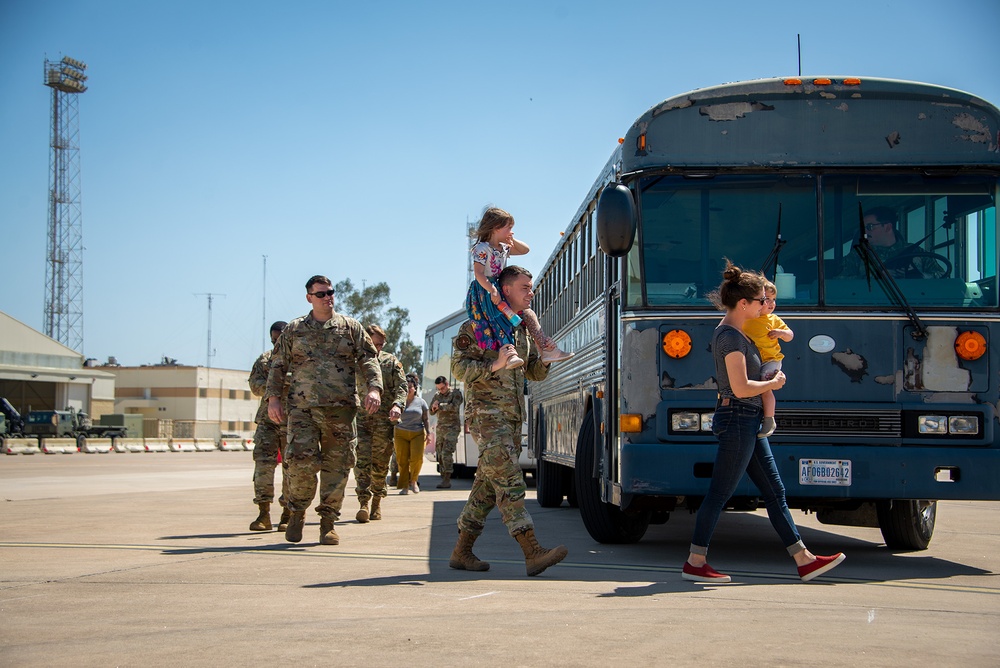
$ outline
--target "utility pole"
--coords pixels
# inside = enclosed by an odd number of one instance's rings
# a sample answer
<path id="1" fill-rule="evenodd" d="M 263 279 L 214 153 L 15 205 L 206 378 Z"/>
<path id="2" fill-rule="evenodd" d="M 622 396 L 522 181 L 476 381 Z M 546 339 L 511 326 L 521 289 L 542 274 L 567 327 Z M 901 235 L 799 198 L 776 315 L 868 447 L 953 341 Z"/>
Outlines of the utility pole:
<path id="1" fill-rule="evenodd" d="M 216 354 L 212 347 L 212 310 L 213 298 L 218 296 L 225 297 L 225 294 L 215 293 L 195 293 L 195 296 L 206 296 L 207 298 L 208 317 L 207 332 L 207 343 L 206 368 L 211 368 L 211 358 Z"/>
<path id="2" fill-rule="evenodd" d="M 263 263 L 262 296 L 262 345 L 261 350 L 267 349 L 268 345 L 268 329 L 266 315 L 266 281 L 267 255 L 263 255 Z"/>

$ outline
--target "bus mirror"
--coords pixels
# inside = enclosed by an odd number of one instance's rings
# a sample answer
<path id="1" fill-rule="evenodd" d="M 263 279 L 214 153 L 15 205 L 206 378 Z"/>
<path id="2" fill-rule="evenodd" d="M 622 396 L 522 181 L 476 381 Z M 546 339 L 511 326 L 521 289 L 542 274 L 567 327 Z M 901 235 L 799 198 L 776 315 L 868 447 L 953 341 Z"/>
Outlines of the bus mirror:
<path id="1" fill-rule="evenodd" d="M 631 249 L 635 235 L 637 223 L 632 193 L 626 186 L 620 183 L 614 183 L 607 186 L 600 196 L 597 211 L 597 232 L 599 244 L 604 253 L 612 257 L 622 257 Z"/>

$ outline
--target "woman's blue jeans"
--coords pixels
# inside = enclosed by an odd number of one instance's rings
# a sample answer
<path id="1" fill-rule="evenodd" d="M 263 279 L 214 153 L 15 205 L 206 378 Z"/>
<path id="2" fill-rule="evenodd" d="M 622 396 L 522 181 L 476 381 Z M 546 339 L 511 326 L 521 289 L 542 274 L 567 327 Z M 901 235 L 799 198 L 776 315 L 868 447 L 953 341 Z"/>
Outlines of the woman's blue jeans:
<path id="1" fill-rule="evenodd" d="M 787 506 L 784 489 L 767 438 L 757 438 L 763 412 L 761 408 L 731 400 L 728 406 L 717 406 L 713 422 L 713 431 L 719 442 L 718 449 L 709 490 L 698 511 L 690 552 L 705 555 L 714 531 L 727 502 L 735 491 L 744 471 L 761 492 L 770 521 L 791 556 L 805 548 Z"/>

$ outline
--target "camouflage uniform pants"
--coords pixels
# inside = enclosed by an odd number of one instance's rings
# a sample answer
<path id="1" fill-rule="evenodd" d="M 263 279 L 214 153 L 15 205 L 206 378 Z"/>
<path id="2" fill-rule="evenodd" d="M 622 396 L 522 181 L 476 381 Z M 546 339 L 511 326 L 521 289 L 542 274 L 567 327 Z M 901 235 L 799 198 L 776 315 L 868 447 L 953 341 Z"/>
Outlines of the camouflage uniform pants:
<path id="1" fill-rule="evenodd" d="M 456 450 L 456 445 L 462 428 L 453 425 L 443 426 L 439 422 L 435 432 L 436 436 L 435 443 L 436 458 L 439 465 L 439 472 L 443 474 L 452 474 L 454 467 L 454 457 Z"/>
<path id="2" fill-rule="evenodd" d="M 357 451 L 357 463 L 354 469 L 354 473 L 357 485 L 356 491 L 359 502 L 365 506 L 373 496 L 383 497 L 387 496 L 386 483 L 390 457 L 393 451 L 393 426 L 386 415 L 377 414 L 377 416 L 359 415 L 357 421 L 358 440 Z"/>
<path id="3" fill-rule="evenodd" d="M 254 442 L 253 459 L 255 463 L 253 476 L 254 492 L 254 504 L 271 503 L 274 499 L 274 473 L 277 466 L 278 453 L 283 452 L 286 441 L 286 431 L 284 425 L 276 425 L 268 421 L 258 425 L 254 435 Z M 281 495 L 278 502 L 283 508 L 286 504 L 287 480 L 287 468 L 283 464 Z"/>
<path id="4" fill-rule="evenodd" d="M 310 506 L 317 491 L 317 472 L 319 475 L 319 503 L 315 509 L 321 517 L 335 520 L 339 518 L 350 470 L 356 463 L 357 436 L 355 422 L 356 408 L 313 407 L 304 409 L 293 409 L 289 412 L 287 432 L 288 441 L 284 461 L 288 471 L 287 507 L 293 512 L 304 512 Z"/>
<path id="5" fill-rule="evenodd" d="M 478 465 L 469 498 L 458 519 L 458 529 L 478 537 L 482 533 L 486 519 L 494 506 L 499 508 L 503 522 L 512 536 L 533 528 L 533 523 L 524 503 L 526 487 L 518 459 L 521 448 L 521 421 L 513 420 L 501 415 L 473 416 L 469 430 L 477 441 L 479 452 Z"/>

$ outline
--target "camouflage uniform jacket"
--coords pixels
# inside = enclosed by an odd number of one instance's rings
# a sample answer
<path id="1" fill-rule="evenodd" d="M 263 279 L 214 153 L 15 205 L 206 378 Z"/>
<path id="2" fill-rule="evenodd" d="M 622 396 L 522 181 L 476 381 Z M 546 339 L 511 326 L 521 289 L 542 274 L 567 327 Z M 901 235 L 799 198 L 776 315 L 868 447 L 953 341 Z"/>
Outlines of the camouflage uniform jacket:
<path id="1" fill-rule="evenodd" d="M 405 408 L 407 388 L 404 371 L 401 363 L 393 354 L 383 351 L 378 353 L 378 361 L 381 369 L 383 385 L 382 402 L 378 411 L 374 416 L 388 421 L 389 412 L 394 404 L 401 409 Z M 357 381 L 360 385 L 361 378 Z"/>
<path id="2" fill-rule="evenodd" d="M 437 423 L 439 427 L 456 429 L 461 426 L 459 418 L 461 405 L 465 402 L 462 392 L 456 388 L 450 388 L 447 393 L 436 392 L 433 396 L 430 403 L 431 404 L 430 413 L 437 416 Z M 438 402 L 439 408 L 434 409 L 434 401 Z"/>
<path id="3" fill-rule="evenodd" d="M 526 361 L 525 365 L 514 370 L 502 369 L 496 372 L 491 372 L 490 367 L 498 359 L 498 352 L 493 350 L 483 350 L 477 344 L 471 321 L 465 321 L 453 341 L 452 372 L 456 378 L 463 381 L 468 395 L 466 406 L 466 419 L 473 419 L 479 415 L 500 415 L 519 422 L 525 419 L 524 379 L 536 381 L 544 379 L 550 370 L 542 362 L 533 347 L 523 325 L 514 328 L 515 346 L 519 356 Z"/>
<path id="4" fill-rule="evenodd" d="M 382 376 L 374 344 L 357 320 L 337 313 L 327 322 L 318 322 L 311 313 L 291 321 L 280 336 L 271 359 L 270 368 L 264 399 L 274 396 L 282 397 L 287 386 L 286 402 L 288 410 L 315 407 L 347 407 L 356 408 L 360 406 L 355 376 L 361 375 L 367 384 L 362 393 L 375 389 L 382 390 Z"/>
<path id="5" fill-rule="evenodd" d="M 262 353 L 253 364 L 248 381 L 252 395 L 262 397 L 254 421 L 258 425 L 267 423 L 274 424 L 269 418 L 267 408 L 267 400 L 264 396 L 265 393 L 273 350 L 269 349 Z M 284 399 L 282 394 L 282 402 L 284 405 Z"/>

